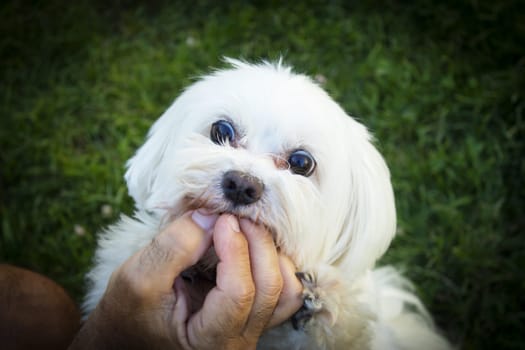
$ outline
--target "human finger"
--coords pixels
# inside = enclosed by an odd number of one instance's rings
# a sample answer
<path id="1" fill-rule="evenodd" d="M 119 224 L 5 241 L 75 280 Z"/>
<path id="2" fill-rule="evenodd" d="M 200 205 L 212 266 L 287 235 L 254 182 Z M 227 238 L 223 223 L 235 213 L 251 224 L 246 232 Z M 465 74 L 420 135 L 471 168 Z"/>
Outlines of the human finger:
<path id="1" fill-rule="evenodd" d="M 226 344 L 223 342 L 246 342 L 245 347 L 253 346 L 258 338 L 248 339 L 242 337 L 242 332 L 252 308 L 255 292 L 255 288 L 252 278 L 248 245 L 245 237 L 240 231 L 238 219 L 231 215 L 222 215 L 217 221 L 213 231 L 213 237 L 214 247 L 219 260 L 217 267 L 216 285 L 208 294 L 201 309 L 191 317 L 188 323 L 186 346 L 193 348 L 206 348 L 211 346 L 216 347 L 233 348 L 233 344 Z M 179 334 L 179 338 L 184 338 L 185 334 Z M 249 341 L 254 344 L 248 345 Z"/>
<path id="2" fill-rule="evenodd" d="M 283 278 L 280 271 L 278 254 L 272 236 L 264 226 L 258 225 L 247 219 L 241 219 L 240 224 L 241 230 L 244 234 L 248 242 L 252 274 L 256 290 L 254 303 L 246 327 L 245 332 L 251 336 L 260 336 L 273 314 L 283 287 Z"/>
<path id="3" fill-rule="evenodd" d="M 302 291 L 303 287 L 296 275 L 296 267 L 290 258 L 279 253 L 279 266 L 282 278 L 283 278 L 283 286 L 277 306 L 275 308 L 270 320 L 266 326 L 266 328 L 272 328 L 291 318 L 292 315 L 299 310 L 302 305 Z"/>
<path id="4" fill-rule="evenodd" d="M 138 294 L 147 295 L 154 291 L 171 291 L 175 279 L 182 271 L 196 263 L 203 255 L 211 244 L 211 229 L 217 217 L 216 215 L 205 215 L 198 211 L 194 211 L 185 214 L 167 225 L 147 246 L 140 250 L 121 266 L 121 274 Z"/>

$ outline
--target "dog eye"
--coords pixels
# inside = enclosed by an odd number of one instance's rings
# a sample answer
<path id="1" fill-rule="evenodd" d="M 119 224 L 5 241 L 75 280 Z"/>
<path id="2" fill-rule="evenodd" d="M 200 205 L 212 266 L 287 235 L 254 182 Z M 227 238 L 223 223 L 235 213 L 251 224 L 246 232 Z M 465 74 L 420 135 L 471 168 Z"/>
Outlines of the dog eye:
<path id="1" fill-rule="evenodd" d="M 221 145 L 227 142 L 233 143 L 235 136 L 235 130 L 231 124 L 231 123 L 225 120 L 220 120 L 214 123 L 213 122 L 210 133 L 210 138 L 215 144 Z"/>
<path id="2" fill-rule="evenodd" d="M 288 162 L 290 166 L 290 169 L 293 173 L 307 177 L 311 175 L 315 169 L 316 163 L 313 157 L 307 151 L 303 150 L 296 150 L 289 155 Z"/>

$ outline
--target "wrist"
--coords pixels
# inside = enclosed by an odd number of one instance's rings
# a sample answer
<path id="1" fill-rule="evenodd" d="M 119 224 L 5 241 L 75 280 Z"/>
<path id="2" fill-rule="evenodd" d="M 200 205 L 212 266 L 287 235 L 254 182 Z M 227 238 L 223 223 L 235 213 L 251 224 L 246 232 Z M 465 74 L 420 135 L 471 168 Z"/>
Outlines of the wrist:
<path id="1" fill-rule="evenodd" d="M 96 317 L 96 312 L 94 311 L 90 316 L 83 324 L 79 331 L 68 348 L 68 350 L 100 349 L 102 350 L 111 348 L 111 345 L 109 343 L 110 339 L 106 339 L 103 330 L 104 326 L 97 322 Z"/>
<path id="2" fill-rule="evenodd" d="M 112 313 L 104 310 L 104 301 L 103 299 L 82 326 L 68 349 L 73 350 L 95 349 L 100 350 L 124 348 L 129 349 L 138 348 L 142 349 L 142 347 L 130 337 L 124 335 L 120 326 L 125 322 L 124 318 L 116 321 L 111 318 Z"/>

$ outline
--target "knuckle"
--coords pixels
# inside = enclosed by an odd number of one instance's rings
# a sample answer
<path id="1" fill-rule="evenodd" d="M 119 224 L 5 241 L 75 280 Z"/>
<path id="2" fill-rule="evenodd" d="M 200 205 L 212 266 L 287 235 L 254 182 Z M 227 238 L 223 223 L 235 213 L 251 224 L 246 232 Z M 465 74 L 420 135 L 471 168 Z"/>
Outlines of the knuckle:
<path id="1" fill-rule="evenodd" d="M 277 275 L 272 276 L 269 281 L 265 284 L 264 289 L 265 294 L 272 298 L 278 299 L 282 291 L 284 286 L 284 282 L 282 276 L 279 274 L 275 274 Z"/>
<path id="2" fill-rule="evenodd" d="M 176 233 L 174 229 L 163 232 L 154 238 L 151 244 L 152 247 L 155 252 L 157 260 L 166 261 L 172 260 L 175 257 L 179 258 L 183 257 L 191 260 L 192 263 L 196 263 L 198 258 L 193 256 L 199 244 L 199 240 L 197 235 L 186 235 L 182 236 Z"/>
<path id="3" fill-rule="evenodd" d="M 162 235 L 158 235 L 153 238 L 147 250 L 145 250 L 144 254 L 149 262 L 158 260 L 163 261 L 169 260 L 171 255 L 170 249 L 168 247 L 173 244 L 166 244 L 172 242 L 165 242 L 169 236 L 163 235 L 167 237 L 160 236 Z M 173 245 L 176 246 L 176 244 Z"/>
<path id="4" fill-rule="evenodd" d="M 248 242 L 242 234 L 236 234 L 231 236 L 230 244 L 232 247 L 232 249 L 238 250 L 236 251 L 248 252 L 249 247 Z"/>
<path id="5" fill-rule="evenodd" d="M 173 235 L 168 233 L 161 233 L 152 239 L 150 244 L 140 257 L 141 262 L 144 266 L 162 264 L 171 261 L 175 258 L 179 259 L 192 257 L 193 250 L 191 242 L 191 237 L 187 240 L 180 239 L 177 235 Z"/>
<path id="6" fill-rule="evenodd" d="M 255 296 L 256 292 L 255 287 L 252 283 L 247 283 L 242 286 L 236 289 L 235 293 L 232 297 L 232 298 L 237 305 L 242 308 L 251 306 L 255 300 Z"/>

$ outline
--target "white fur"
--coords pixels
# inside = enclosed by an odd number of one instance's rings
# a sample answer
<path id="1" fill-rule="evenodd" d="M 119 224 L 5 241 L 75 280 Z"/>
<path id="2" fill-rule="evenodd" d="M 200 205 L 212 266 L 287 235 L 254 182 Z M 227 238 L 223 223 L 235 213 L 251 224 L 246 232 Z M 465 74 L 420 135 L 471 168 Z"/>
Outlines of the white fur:
<path id="1" fill-rule="evenodd" d="M 319 297 L 321 308 L 302 331 L 293 329 L 289 322 L 266 332 L 259 343 L 261 349 L 283 348 L 298 349 L 446 349 L 450 346 L 434 329 L 430 318 L 408 283 L 392 267 L 372 270 L 376 261 L 386 250 L 394 235 L 396 224 L 394 198 L 388 169 L 383 159 L 373 145 L 371 136 L 365 127 L 349 116 L 318 86 L 305 76 L 294 73 L 280 62 L 253 64 L 227 59 L 232 67 L 204 77 L 184 91 L 152 127 L 145 143 L 127 163 L 126 179 L 130 194 L 136 202 L 135 218 L 124 217 L 101 236 L 96 254 L 95 266 L 88 276 L 91 286 L 84 305 L 86 312 L 93 310 L 104 291 L 112 271 L 137 250 L 149 243 L 167 220 L 200 205 L 219 212 L 228 211 L 263 223 L 273 230 L 276 243 L 295 263 L 299 270 L 310 273 L 314 278 L 313 288 Z M 266 186 L 260 201 L 241 208 L 233 208 L 224 200 L 220 186 L 222 175 L 229 170 L 243 171 L 258 177 Z M 317 168 L 311 177 L 296 175 L 282 165 L 291 151 L 299 148 L 309 151 L 317 161 Z M 209 137 L 211 124 L 220 119 L 229 119 L 242 137 L 236 146 L 214 144 Z"/>

